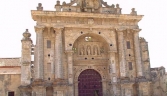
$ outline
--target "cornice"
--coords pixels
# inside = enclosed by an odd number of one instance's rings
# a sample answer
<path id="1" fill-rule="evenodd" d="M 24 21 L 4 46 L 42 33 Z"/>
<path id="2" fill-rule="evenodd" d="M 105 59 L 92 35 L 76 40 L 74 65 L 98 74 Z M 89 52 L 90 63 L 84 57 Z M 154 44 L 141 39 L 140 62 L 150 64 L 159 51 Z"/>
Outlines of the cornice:
<path id="1" fill-rule="evenodd" d="M 50 24 L 46 23 L 42 23 L 41 22 L 42 26 L 48 27 L 52 27 L 56 29 L 69 28 L 89 28 L 100 29 L 98 28 L 103 29 L 124 29 L 122 30 L 131 29 L 138 29 L 138 26 L 134 25 L 136 26 L 121 25 L 102 25 L 94 24 L 90 26 L 91 25 L 85 24 L 66 24 L 64 23 L 60 24 L 54 23 Z"/>
<path id="2" fill-rule="evenodd" d="M 80 12 L 82 13 L 74 12 L 65 12 L 49 11 L 43 11 L 31 10 L 31 13 L 32 17 L 35 21 L 37 20 L 37 16 L 40 17 L 44 17 L 42 16 L 49 17 L 60 17 L 58 16 L 63 17 L 76 17 L 83 18 L 81 17 L 94 18 L 113 18 L 113 19 L 115 18 L 129 20 L 135 20 L 140 21 L 144 15 L 138 15 L 134 16 L 129 14 L 119 14 L 121 15 L 113 14 L 97 13 L 92 13 Z"/>

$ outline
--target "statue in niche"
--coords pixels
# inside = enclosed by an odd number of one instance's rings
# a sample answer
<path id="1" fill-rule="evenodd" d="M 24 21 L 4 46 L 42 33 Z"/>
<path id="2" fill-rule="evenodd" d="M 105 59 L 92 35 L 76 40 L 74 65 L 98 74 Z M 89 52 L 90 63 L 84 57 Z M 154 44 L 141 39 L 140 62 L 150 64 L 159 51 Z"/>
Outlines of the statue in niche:
<path id="1" fill-rule="evenodd" d="M 94 48 L 94 55 L 98 55 L 98 49 L 96 45 Z"/>
<path id="2" fill-rule="evenodd" d="M 91 49 L 89 45 L 87 48 L 87 55 L 91 55 Z"/>
<path id="3" fill-rule="evenodd" d="M 80 50 L 80 55 L 84 55 L 84 48 L 83 46 Z"/>

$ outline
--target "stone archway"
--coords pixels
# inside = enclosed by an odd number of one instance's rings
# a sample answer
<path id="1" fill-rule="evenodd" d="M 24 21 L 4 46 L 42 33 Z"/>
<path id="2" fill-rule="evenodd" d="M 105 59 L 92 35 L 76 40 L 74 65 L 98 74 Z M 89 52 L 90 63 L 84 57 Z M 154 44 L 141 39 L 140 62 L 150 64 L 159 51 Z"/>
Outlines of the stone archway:
<path id="1" fill-rule="evenodd" d="M 87 69 L 83 71 L 82 71 L 79 76 L 78 79 L 78 96 L 102 96 L 102 79 L 99 73 L 96 71 L 92 69 Z"/>

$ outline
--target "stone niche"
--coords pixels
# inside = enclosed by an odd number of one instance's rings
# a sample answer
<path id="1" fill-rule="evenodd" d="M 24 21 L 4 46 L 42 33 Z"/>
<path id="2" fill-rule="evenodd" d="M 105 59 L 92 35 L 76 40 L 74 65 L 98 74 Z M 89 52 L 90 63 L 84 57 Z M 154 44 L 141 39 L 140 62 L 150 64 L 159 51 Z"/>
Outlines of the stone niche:
<path id="1" fill-rule="evenodd" d="M 87 63 L 91 61 L 91 63 L 96 62 L 96 63 L 104 61 L 102 62 L 106 62 L 107 58 L 107 53 L 109 49 L 109 47 L 106 41 L 100 36 L 96 34 L 90 33 L 86 33 L 88 34 L 85 34 L 79 37 L 75 42 L 73 47 L 74 55 L 74 63 L 85 63 L 83 62 Z M 80 62 L 77 62 L 78 61 Z"/>

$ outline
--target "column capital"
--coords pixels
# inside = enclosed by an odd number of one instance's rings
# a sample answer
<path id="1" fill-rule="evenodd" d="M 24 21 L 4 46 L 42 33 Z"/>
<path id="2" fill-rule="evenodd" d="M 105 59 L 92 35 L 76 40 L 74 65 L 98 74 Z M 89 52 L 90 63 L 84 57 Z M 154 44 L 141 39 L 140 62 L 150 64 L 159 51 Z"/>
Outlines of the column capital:
<path id="1" fill-rule="evenodd" d="M 127 29 L 124 28 L 116 28 L 116 32 L 123 32 Z"/>
<path id="2" fill-rule="evenodd" d="M 43 31 L 45 27 L 46 26 L 34 26 L 35 32 L 43 32 Z"/>
<path id="3" fill-rule="evenodd" d="M 132 29 L 132 31 L 137 33 L 141 31 L 143 29 Z"/>
<path id="4" fill-rule="evenodd" d="M 55 31 L 60 30 L 61 30 L 65 27 L 61 26 L 54 26 L 53 28 Z"/>
<path id="5" fill-rule="evenodd" d="M 117 53 L 117 51 L 115 50 L 110 50 L 112 51 L 108 51 L 108 53 Z"/>
<path id="6" fill-rule="evenodd" d="M 72 55 L 74 52 L 73 50 L 66 50 L 65 53 L 68 54 Z"/>

